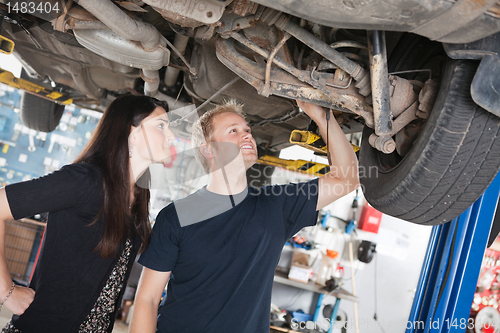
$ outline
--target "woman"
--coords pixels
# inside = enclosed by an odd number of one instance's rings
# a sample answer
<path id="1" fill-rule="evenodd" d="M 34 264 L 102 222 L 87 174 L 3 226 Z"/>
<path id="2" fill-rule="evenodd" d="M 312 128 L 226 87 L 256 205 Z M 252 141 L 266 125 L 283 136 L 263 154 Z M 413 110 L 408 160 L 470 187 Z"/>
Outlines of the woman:
<path id="1" fill-rule="evenodd" d="M 128 95 L 114 100 L 104 113 L 91 140 L 76 161 L 51 174 L 30 181 L 9 185 L 0 190 L 0 302 L 15 314 L 2 332 L 111 332 L 115 318 L 135 256 L 147 247 L 150 230 L 148 218 L 149 190 L 135 185 L 138 178 L 148 176 L 147 168 L 152 163 L 160 161 L 168 156 L 174 135 L 168 128 L 167 104 L 150 97 Z M 29 288 L 14 286 L 7 267 L 4 248 L 5 220 L 13 218 L 17 219 L 43 212 L 49 212 L 41 253 Z"/>

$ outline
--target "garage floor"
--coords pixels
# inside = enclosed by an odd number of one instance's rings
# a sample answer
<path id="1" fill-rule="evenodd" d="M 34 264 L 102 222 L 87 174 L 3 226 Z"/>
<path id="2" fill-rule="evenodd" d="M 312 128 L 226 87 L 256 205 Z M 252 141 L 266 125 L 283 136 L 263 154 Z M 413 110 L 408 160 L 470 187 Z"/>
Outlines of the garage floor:
<path id="1" fill-rule="evenodd" d="M 0 329 L 4 327 L 11 318 L 12 314 L 8 309 L 4 308 L 2 308 L 0 312 Z M 124 323 L 121 321 L 116 321 L 115 324 L 114 328 L 112 332 L 115 333 L 127 333 L 128 331 L 128 325 Z"/>

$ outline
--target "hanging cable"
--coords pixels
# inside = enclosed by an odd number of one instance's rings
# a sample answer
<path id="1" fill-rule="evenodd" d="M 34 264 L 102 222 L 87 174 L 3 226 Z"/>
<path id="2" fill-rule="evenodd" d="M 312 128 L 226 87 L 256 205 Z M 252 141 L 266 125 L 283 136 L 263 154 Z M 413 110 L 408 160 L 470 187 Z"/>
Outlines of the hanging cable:
<path id="1" fill-rule="evenodd" d="M 204 102 L 194 110 L 189 113 L 181 118 L 171 122 L 171 126 L 178 126 L 183 120 L 188 119 L 191 115 L 196 114 L 198 110 L 202 108 L 210 102 L 221 93 L 230 86 L 240 79 L 240 77 L 235 77 L 234 79 L 229 82 L 220 89 Z"/>
<path id="2" fill-rule="evenodd" d="M 377 313 L 377 270 L 378 256 L 375 256 L 374 278 L 374 307 L 375 305 L 374 311 L 374 315 L 373 317 L 375 321 L 378 325 L 380 329 L 383 333 L 385 333 L 385 331 L 382 326 L 378 320 Z"/>

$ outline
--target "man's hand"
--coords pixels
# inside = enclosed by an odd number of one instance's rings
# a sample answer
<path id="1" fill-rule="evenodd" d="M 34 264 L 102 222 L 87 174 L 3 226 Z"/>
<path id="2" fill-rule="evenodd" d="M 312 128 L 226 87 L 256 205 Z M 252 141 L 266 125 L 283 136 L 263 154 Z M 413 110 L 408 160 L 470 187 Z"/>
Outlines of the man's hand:
<path id="1" fill-rule="evenodd" d="M 34 300 L 35 292 L 34 290 L 26 287 L 20 286 L 15 286 L 15 287 L 10 297 L 5 301 L 4 306 L 15 314 L 19 315 L 23 314 L 33 301 Z"/>
<path id="2" fill-rule="evenodd" d="M 331 114 L 327 122 L 325 110 L 320 106 L 301 101 L 297 101 L 298 106 L 317 124 L 323 139 L 328 146 L 330 155 L 330 173 L 320 177 L 318 182 L 319 186 L 317 209 L 319 210 L 332 202 L 356 189 L 359 185 L 358 166 L 357 158 L 351 145 L 347 139 L 335 118 Z"/>
<path id="3" fill-rule="evenodd" d="M 325 109 L 321 106 L 297 100 L 297 103 L 300 108 L 301 109 L 314 121 L 317 123 L 322 120 L 325 119 Z"/>

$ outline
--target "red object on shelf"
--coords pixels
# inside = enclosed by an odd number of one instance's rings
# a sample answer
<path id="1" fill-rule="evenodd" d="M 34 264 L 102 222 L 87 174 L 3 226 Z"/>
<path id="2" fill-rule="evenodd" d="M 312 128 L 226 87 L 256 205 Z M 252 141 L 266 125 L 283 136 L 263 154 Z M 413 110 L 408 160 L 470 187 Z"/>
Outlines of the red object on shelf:
<path id="1" fill-rule="evenodd" d="M 368 205 L 363 206 L 363 207 L 358 226 L 358 229 L 365 231 L 374 233 L 378 233 L 379 228 L 383 213 Z"/>

